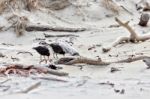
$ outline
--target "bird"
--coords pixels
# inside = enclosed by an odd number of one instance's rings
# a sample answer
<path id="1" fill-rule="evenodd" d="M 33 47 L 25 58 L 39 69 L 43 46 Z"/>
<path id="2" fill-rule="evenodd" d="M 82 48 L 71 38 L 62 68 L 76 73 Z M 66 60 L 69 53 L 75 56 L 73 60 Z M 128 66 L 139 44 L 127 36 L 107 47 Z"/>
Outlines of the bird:
<path id="1" fill-rule="evenodd" d="M 53 51 L 55 55 L 56 54 L 57 59 L 58 58 L 57 54 L 61 54 L 65 56 L 66 53 L 67 55 L 67 53 L 73 56 L 78 55 L 80 54 L 71 46 L 66 42 L 56 42 L 49 44 L 49 47 L 50 45 Z M 53 55 L 54 57 L 56 56 L 54 55 Z"/>
<path id="2" fill-rule="evenodd" d="M 143 61 L 148 67 L 146 68 L 149 69 L 150 69 L 150 57 L 146 57 L 148 58 L 144 58 Z"/>
<path id="3" fill-rule="evenodd" d="M 48 45 L 51 46 L 52 49 L 54 53 L 53 54 L 54 59 L 56 54 L 57 59 L 58 58 L 57 54 L 60 54 L 65 55 L 65 52 L 62 48 L 58 43 L 52 43 Z"/>
<path id="4" fill-rule="evenodd" d="M 33 47 L 33 49 L 37 51 L 40 55 L 40 63 L 43 61 L 45 61 L 47 64 L 47 61 L 51 61 L 49 57 L 50 57 L 50 53 L 49 49 L 45 46 L 36 46 L 38 47 Z M 44 56 L 44 58 L 42 61 L 42 56 Z M 46 57 L 45 56 L 47 56 L 47 60 Z"/>

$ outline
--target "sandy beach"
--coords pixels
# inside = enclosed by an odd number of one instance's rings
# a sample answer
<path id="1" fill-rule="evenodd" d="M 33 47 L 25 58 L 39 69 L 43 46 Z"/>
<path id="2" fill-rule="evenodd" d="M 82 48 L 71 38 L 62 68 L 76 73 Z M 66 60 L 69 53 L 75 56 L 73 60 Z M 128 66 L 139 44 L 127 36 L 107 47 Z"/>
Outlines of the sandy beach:
<path id="1" fill-rule="evenodd" d="M 53 11 L 53 15 L 49 14 L 44 11 L 38 11 L 30 12 L 23 10 L 20 14 L 24 16 L 27 16 L 30 21 L 30 24 L 47 25 L 54 27 L 79 28 L 86 28 L 86 31 L 78 32 L 68 32 L 46 31 L 39 31 L 25 32 L 23 36 L 17 37 L 12 28 L 8 30 L 0 32 L 0 63 L 3 67 L 3 64 L 15 64 L 34 65 L 38 65 L 40 57 L 38 53 L 34 50 L 32 48 L 38 45 L 39 41 L 45 41 L 49 43 L 54 42 L 57 40 L 72 40 L 73 44 L 72 46 L 79 52 L 81 56 L 96 59 L 99 57 L 103 60 L 110 61 L 114 61 L 128 58 L 131 55 L 144 55 L 149 56 L 150 52 L 150 40 L 145 41 L 145 42 L 121 44 L 117 46 L 112 48 L 109 52 L 105 53 L 102 51 L 102 47 L 108 45 L 114 41 L 117 37 L 124 36 L 128 36 L 129 32 L 124 28 L 120 26 L 118 27 L 111 27 L 111 25 L 119 25 L 113 18 L 117 17 L 124 21 L 130 21 L 129 25 L 139 34 L 146 34 L 150 33 L 150 22 L 147 27 L 142 27 L 138 25 L 138 23 L 141 13 L 137 11 L 134 4 L 140 1 L 136 0 L 114 0 L 117 4 L 122 5 L 128 9 L 133 15 L 120 8 L 119 15 L 115 15 L 112 11 L 105 9 L 101 3 L 101 0 L 80 0 L 83 7 L 81 7 L 81 13 L 77 14 L 77 8 L 72 5 L 64 9 L 56 11 Z M 65 72 L 69 73 L 69 76 L 63 77 L 59 77 L 48 74 L 41 74 L 31 75 L 28 77 L 22 77 L 17 75 L 1 76 L 0 79 L 0 99 L 17 99 L 15 98 L 24 99 L 51 99 L 49 98 L 58 99 L 85 99 L 83 98 L 90 99 L 98 99 L 103 98 L 108 99 L 112 98 L 121 99 L 149 99 L 150 95 L 150 71 L 142 60 L 139 60 L 134 62 L 128 63 L 113 63 L 107 66 L 103 65 L 89 65 L 85 64 L 67 65 L 56 65 L 64 68 L 59 70 Z M 33 84 L 38 83 L 36 82 L 40 82 L 40 86 L 33 90 L 27 93 L 19 93 L 24 90 Z M 10 14 L 4 14 L 0 16 L 0 26 L 5 26 L 9 25 L 6 18 Z M 51 35 L 57 35 L 72 34 L 77 36 L 73 37 L 45 37 L 43 33 Z M 53 77 L 61 79 L 67 82 L 49 80 L 35 79 L 34 78 L 38 77 Z M 112 73 L 111 71 L 112 67 L 120 69 L 117 71 Z M 32 53 L 32 56 L 28 53 L 22 54 L 17 53 L 23 51 Z M 51 49 L 51 59 L 56 60 L 53 57 Z M 58 54 L 59 58 L 64 57 Z M 74 4 L 77 2 L 70 0 Z M 92 47 L 93 49 L 87 50 Z M 6 79 L 7 81 L 3 83 Z"/>

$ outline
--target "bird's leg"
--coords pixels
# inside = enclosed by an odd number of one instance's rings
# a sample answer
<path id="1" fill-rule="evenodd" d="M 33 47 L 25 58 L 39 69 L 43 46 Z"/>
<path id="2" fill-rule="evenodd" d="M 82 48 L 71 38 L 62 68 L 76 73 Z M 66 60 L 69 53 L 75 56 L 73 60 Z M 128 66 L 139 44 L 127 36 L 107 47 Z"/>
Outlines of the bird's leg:
<path id="1" fill-rule="evenodd" d="M 40 63 L 44 60 L 42 60 L 42 56 L 40 54 L 40 60 L 39 64 L 42 64 Z"/>
<path id="2" fill-rule="evenodd" d="M 44 55 L 44 60 L 46 64 L 47 62 L 46 57 Z"/>
<path id="3" fill-rule="evenodd" d="M 53 60 L 51 59 L 50 59 L 49 55 L 48 57 L 48 61 L 51 62 Z"/>
<path id="4" fill-rule="evenodd" d="M 56 58 L 58 59 L 57 52 L 56 54 Z"/>
<path id="5" fill-rule="evenodd" d="M 55 53 L 53 53 L 53 58 L 55 58 Z"/>

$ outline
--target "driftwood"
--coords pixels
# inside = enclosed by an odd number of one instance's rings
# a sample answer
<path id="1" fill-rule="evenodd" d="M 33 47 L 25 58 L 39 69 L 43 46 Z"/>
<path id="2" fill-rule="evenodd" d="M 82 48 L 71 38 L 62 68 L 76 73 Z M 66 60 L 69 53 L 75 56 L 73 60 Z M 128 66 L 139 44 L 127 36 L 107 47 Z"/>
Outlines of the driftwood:
<path id="1" fill-rule="evenodd" d="M 146 58 L 149 58 L 149 56 L 131 56 L 133 57 L 128 57 L 130 58 L 119 60 L 111 63 L 129 63 L 134 62 L 140 60 L 142 60 Z"/>
<path id="2" fill-rule="evenodd" d="M 47 38 L 54 37 L 80 37 L 77 35 L 69 34 L 59 35 L 55 35 L 45 34 L 44 32 L 44 36 Z"/>
<path id="3" fill-rule="evenodd" d="M 32 79 L 37 79 L 48 80 L 53 81 L 64 82 L 68 82 L 68 81 L 61 78 L 51 77 L 32 77 Z"/>
<path id="4" fill-rule="evenodd" d="M 7 79 L 1 82 L 0 81 L 0 85 L 5 83 L 11 80 L 12 79 Z"/>
<path id="5" fill-rule="evenodd" d="M 93 60 L 95 59 L 92 59 L 84 57 L 67 57 L 61 58 L 57 61 L 54 63 L 59 64 L 71 65 L 78 64 L 83 64 L 94 65 L 98 66 L 96 65 L 102 66 L 106 66 L 110 64 L 117 63 L 129 63 L 134 62 L 139 60 L 143 60 L 147 58 L 150 58 L 149 56 L 136 56 L 132 55 L 127 58 L 119 60 L 113 61 L 104 61 L 100 59 L 96 60 L 98 59 Z"/>
<path id="6" fill-rule="evenodd" d="M 26 31 L 30 32 L 33 31 L 51 31 L 64 32 L 81 32 L 86 30 L 86 28 L 71 28 L 59 27 L 55 27 L 45 26 L 41 26 L 29 25 L 31 26 L 26 26 Z"/>
<path id="7" fill-rule="evenodd" d="M 0 75 L 6 75 L 13 74 L 17 74 L 21 76 L 29 76 L 30 74 L 41 73 L 50 74 L 60 76 L 66 76 L 69 74 L 64 72 L 48 69 L 50 68 L 39 66 L 33 66 L 35 65 L 26 66 L 19 64 L 9 64 L 4 67 L 6 68 L 2 67 L 4 68 L 0 68 Z"/>
<path id="8" fill-rule="evenodd" d="M 34 84 L 22 91 L 21 91 L 17 93 L 28 93 L 33 90 L 37 88 L 41 85 L 41 82 L 38 82 Z"/>
<path id="9" fill-rule="evenodd" d="M 81 64 L 82 63 L 92 65 L 109 65 L 110 63 L 109 62 L 105 62 L 100 59 L 96 60 L 84 57 L 63 57 L 65 58 L 61 58 L 55 63 L 60 64 L 70 65 L 77 64 Z"/>
<path id="10" fill-rule="evenodd" d="M 128 21 L 124 23 L 120 20 L 117 18 L 115 18 L 116 22 L 120 25 L 127 29 L 129 31 L 130 35 L 130 36 L 119 37 L 113 42 L 111 42 L 113 43 L 106 47 L 103 47 L 102 51 L 103 49 L 103 52 L 107 52 L 111 50 L 111 48 L 117 46 L 119 44 L 126 43 L 127 42 L 136 43 L 142 41 L 144 41 L 150 39 L 150 34 L 144 35 L 137 35 L 139 34 L 135 32 L 132 28 L 132 27 L 129 26 L 129 21 Z"/>
<path id="11" fill-rule="evenodd" d="M 28 54 L 32 56 L 34 55 L 30 52 L 26 51 L 21 51 L 17 53 L 17 55 L 22 54 Z"/>

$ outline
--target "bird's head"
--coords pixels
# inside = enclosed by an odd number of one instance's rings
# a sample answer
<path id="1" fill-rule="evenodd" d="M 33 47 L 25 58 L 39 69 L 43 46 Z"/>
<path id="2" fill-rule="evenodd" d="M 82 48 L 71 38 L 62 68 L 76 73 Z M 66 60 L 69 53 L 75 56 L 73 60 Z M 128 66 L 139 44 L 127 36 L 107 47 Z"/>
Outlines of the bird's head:
<path id="1" fill-rule="evenodd" d="M 52 43 L 50 44 L 48 45 L 52 47 L 55 45 Z"/>
<path id="2" fill-rule="evenodd" d="M 42 41 L 38 43 L 41 45 L 42 45 L 46 46 L 50 44 L 46 43 L 48 42 Z"/>
<path id="3" fill-rule="evenodd" d="M 36 47 L 31 48 L 35 50 L 38 48 Z"/>

